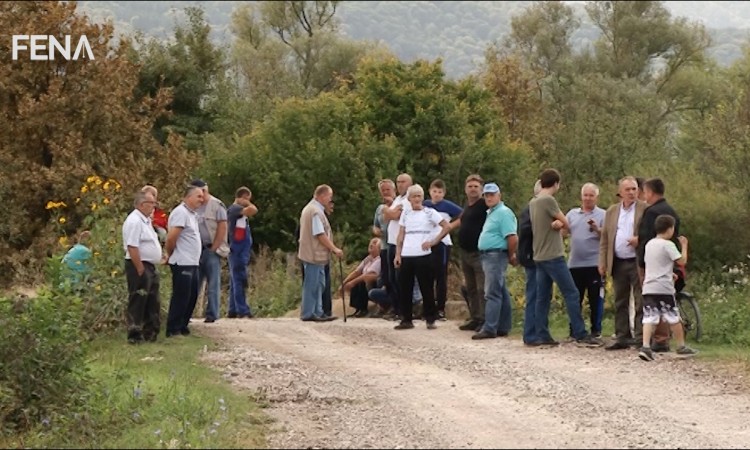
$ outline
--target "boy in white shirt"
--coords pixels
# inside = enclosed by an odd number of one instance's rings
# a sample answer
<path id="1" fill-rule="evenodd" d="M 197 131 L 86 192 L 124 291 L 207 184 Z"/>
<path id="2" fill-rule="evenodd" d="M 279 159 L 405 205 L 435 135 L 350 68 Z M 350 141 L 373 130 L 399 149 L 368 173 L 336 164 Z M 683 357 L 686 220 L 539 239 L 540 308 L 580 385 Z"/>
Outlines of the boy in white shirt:
<path id="1" fill-rule="evenodd" d="M 639 352 L 639 357 L 645 361 L 653 361 L 654 357 L 650 346 L 651 338 L 661 317 L 670 325 L 672 333 L 678 344 L 677 355 L 685 357 L 695 355 L 697 351 L 685 345 L 684 331 L 682 326 L 678 309 L 675 302 L 675 293 L 673 273 L 674 262 L 685 265 L 688 258 L 688 239 L 682 235 L 677 238 L 683 251 L 678 251 L 676 245 L 670 240 L 674 233 L 675 221 L 673 217 L 668 215 L 661 215 L 656 218 L 654 226 L 657 235 L 645 245 L 645 275 L 642 289 L 643 301 L 643 345 Z"/>

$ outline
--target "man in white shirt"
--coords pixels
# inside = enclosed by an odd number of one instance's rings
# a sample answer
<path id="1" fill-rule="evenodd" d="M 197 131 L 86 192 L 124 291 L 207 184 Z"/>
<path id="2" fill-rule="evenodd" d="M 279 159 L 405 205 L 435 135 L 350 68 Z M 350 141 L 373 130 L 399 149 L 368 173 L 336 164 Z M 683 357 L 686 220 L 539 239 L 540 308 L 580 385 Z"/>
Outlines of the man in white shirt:
<path id="1" fill-rule="evenodd" d="M 609 274 L 612 278 L 614 288 L 615 322 L 616 341 L 605 349 L 612 350 L 626 349 L 631 345 L 638 345 L 642 335 L 642 306 L 641 285 L 637 269 L 636 254 L 638 239 L 636 226 L 640 221 L 646 207 L 645 203 L 637 199 L 637 183 L 634 177 L 628 175 L 619 181 L 619 194 L 621 201 L 608 207 L 605 215 L 604 226 L 601 230 L 599 258 L 599 274 L 604 278 Z M 635 337 L 631 335 L 629 323 L 629 303 L 631 291 L 635 300 L 636 306 Z"/>
<path id="2" fill-rule="evenodd" d="M 122 228 L 123 244 L 125 252 L 125 271 L 129 293 L 127 310 L 128 342 L 132 344 L 137 344 L 147 341 L 154 342 L 157 338 L 160 327 L 159 275 L 155 266 L 163 261 L 161 247 L 158 236 L 151 223 L 151 218 L 156 202 L 154 195 L 149 192 L 140 192 L 135 195 L 134 205 L 135 209 L 130 213 L 124 222 Z"/>
<path id="3" fill-rule="evenodd" d="M 385 317 L 396 320 L 400 318 L 400 296 L 398 276 L 398 271 L 394 265 L 394 261 L 396 253 L 396 243 L 400 228 L 399 220 L 403 211 L 412 209 L 406 197 L 407 190 L 412 186 L 413 182 L 412 177 L 406 173 L 401 173 L 396 180 L 396 184 L 398 195 L 393 201 L 390 207 L 384 208 L 383 214 L 384 218 L 387 223 L 388 263 L 388 272 L 389 282 L 393 291 L 393 315 Z"/>
<path id="4" fill-rule="evenodd" d="M 168 222 L 168 231 L 165 248 L 172 275 L 173 290 L 169 308 L 166 333 L 167 337 L 179 335 L 190 335 L 188 325 L 197 301 L 199 282 L 199 265 L 202 249 L 199 228 L 196 211 L 203 202 L 203 191 L 197 186 L 188 186 L 183 197 L 183 202 L 171 212 Z"/>

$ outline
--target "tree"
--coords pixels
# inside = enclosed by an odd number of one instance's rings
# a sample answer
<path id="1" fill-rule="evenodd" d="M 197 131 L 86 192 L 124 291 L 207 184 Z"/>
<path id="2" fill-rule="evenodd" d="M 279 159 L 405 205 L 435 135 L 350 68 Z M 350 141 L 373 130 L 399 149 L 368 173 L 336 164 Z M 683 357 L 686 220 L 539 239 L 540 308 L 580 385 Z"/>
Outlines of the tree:
<path id="1" fill-rule="evenodd" d="M 128 40 L 123 38 L 117 46 L 112 41 L 113 29 L 111 24 L 92 24 L 86 16 L 77 14 L 75 2 L 0 2 L 0 26 L 8 35 L 23 34 L 32 29 L 39 34 L 56 36 L 62 42 L 64 35 L 72 35 L 74 43 L 84 34 L 92 44 L 94 59 L 35 61 L 23 58 L 15 61 L 6 58 L 0 64 L 0 116 L 7 118 L 0 132 L 0 191 L 5 199 L 5 212 L 0 222 L 0 270 L 6 283 L 10 277 L 26 277 L 26 282 L 38 275 L 40 260 L 52 246 L 56 237 L 49 225 L 51 211 L 46 209 L 47 201 L 64 202 L 68 205 L 64 223 L 58 224 L 71 232 L 78 227 L 88 205 L 75 205 L 82 181 L 93 175 L 117 180 L 126 192 L 132 192 L 147 180 L 161 186 L 171 186 L 184 179 L 195 160 L 185 154 L 178 140 L 170 139 L 164 147 L 154 140 L 150 132 L 154 122 L 165 113 L 169 97 L 162 91 L 140 101 L 132 96 L 138 80 L 138 68 L 127 59 L 130 48 Z M 10 55 L 9 39 L 0 41 L 0 53 Z"/>
<path id="2" fill-rule="evenodd" d="M 211 26 L 206 22 L 204 10 L 199 7 L 186 7 L 185 11 L 187 18 L 187 25 L 176 25 L 173 39 L 169 42 L 163 43 L 153 39 L 147 41 L 141 36 L 138 40 L 142 50 L 136 57 L 141 66 L 136 95 L 154 97 L 162 88 L 169 88 L 173 96 L 169 108 L 173 114 L 159 119 L 155 125 L 154 131 L 160 142 L 164 143 L 169 132 L 174 131 L 185 137 L 188 148 L 195 150 L 199 147 L 201 135 L 213 131 L 216 115 L 209 106 L 216 96 L 216 92 L 223 79 L 226 68 L 223 51 L 210 41 Z"/>

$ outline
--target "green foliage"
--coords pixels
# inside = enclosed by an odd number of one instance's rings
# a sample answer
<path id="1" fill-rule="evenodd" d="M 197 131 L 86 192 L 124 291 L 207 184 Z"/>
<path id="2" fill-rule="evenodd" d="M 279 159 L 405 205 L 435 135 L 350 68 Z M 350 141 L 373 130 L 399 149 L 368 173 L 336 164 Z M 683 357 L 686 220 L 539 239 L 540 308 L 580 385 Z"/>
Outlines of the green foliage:
<path id="1" fill-rule="evenodd" d="M 53 417 L 21 436 L 23 444 L 18 446 L 37 448 L 53 447 L 60 448 L 257 448 L 263 445 L 262 421 L 253 402 L 232 390 L 215 371 L 198 364 L 198 357 L 204 348 L 215 349 L 214 345 L 204 339 L 192 336 L 143 346 L 127 346 L 122 338 L 100 337 L 91 343 L 88 361 L 89 387 L 82 393 L 78 393 L 84 402 Z"/>
<path id="2" fill-rule="evenodd" d="M 26 430 L 35 425 L 46 424 L 78 403 L 80 394 L 85 388 L 89 380 L 85 366 L 85 334 L 80 325 L 83 307 L 81 297 L 64 295 L 47 290 L 41 290 L 36 297 L 31 299 L 20 296 L 0 298 L 0 327 L 3 331 L 3 338 L 0 342 L 0 428 L 2 434 Z"/>
<path id="3" fill-rule="evenodd" d="M 709 275 L 705 274 L 688 278 L 688 291 L 694 294 L 702 314 L 703 336 L 701 342 L 745 348 L 750 344 L 750 331 L 747 326 L 747 319 L 750 315 L 750 304 L 747 300 L 750 293 L 750 272 L 747 263 L 743 261 L 735 265 L 725 266 Z"/>
<path id="4" fill-rule="evenodd" d="M 301 303 L 301 289 L 302 281 L 300 268 L 293 254 L 287 254 L 278 250 L 274 252 L 265 246 L 261 246 L 260 251 L 254 253 L 252 257 L 252 265 L 250 270 L 251 286 L 248 298 L 256 317 L 279 317 L 296 308 Z"/>
<path id="5" fill-rule="evenodd" d="M 161 143 L 165 143 L 170 131 L 174 131 L 187 138 L 186 145 L 194 151 L 200 143 L 199 136 L 214 129 L 214 115 L 207 105 L 215 95 L 215 89 L 222 80 L 225 68 L 223 51 L 209 40 L 211 28 L 206 19 L 204 11 L 201 7 L 186 7 L 185 11 L 187 18 L 187 25 L 175 25 L 173 41 L 165 43 L 152 39 L 147 41 L 141 34 L 138 39 L 140 48 L 135 56 L 141 66 L 138 83 L 135 91 L 137 99 L 146 96 L 153 98 L 164 88 L 170 88 L 172 95 L 170 107 L 173 114 L 168 117 L 162 116 L 154 124 L 154 133 Z"/>

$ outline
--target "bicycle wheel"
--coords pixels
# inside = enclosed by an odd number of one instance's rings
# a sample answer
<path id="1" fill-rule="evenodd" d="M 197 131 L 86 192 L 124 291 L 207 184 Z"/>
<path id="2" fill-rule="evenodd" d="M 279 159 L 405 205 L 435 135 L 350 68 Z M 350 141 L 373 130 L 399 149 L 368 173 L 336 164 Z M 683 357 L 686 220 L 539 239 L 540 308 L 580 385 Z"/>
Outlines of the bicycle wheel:
<path id="1" fill-rule="evenodd" d="M 682 321 L 686 340 L 691 339 L 697 341 L 701 340 L 702 332 L 702 327 L 700 311 L 696 300 L 690 293 L 680 292 L 677 295 L 679 313 Z"/>

